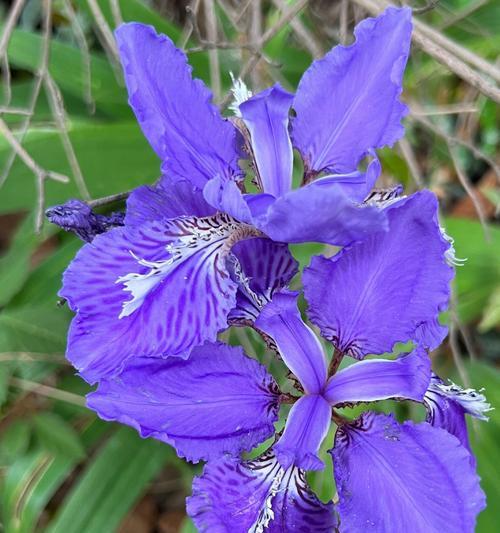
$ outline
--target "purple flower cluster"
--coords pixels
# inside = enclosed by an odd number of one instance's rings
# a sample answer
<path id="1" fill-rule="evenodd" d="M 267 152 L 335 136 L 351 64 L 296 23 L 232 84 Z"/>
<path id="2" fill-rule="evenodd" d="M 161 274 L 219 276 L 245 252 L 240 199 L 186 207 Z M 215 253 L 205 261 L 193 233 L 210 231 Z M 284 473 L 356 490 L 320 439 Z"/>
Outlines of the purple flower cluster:
<path id="1" fill-rule="evenodd" d="M 465 414 L 484 419 L 489 406 L 481 393 L 446 384 L 431 372 L 429 353 L 441 343 L 448 331 L 437 319 L 448 305 L 453 269 L 453 246 L 439 225 L 437 199 L 429 190 L 403 197 L 401 188 L 383 191 L 373 189 L 381 170 L 375 150 L 398 141 L 404 132 L 401 120 L 408 109 L 399 99 L 412 30 L 411 9 L 388 8 L 381 16 L 363 21 L 355 30 L 356 40 L 350 47 L 338 46 L 306 71 L 294 96 L 277 84 L 253 96 L 240 83 L 236 88 L 235 117 L 226 120 L 212 104 L 210 91 L 193 77 L 184 54 L 152 28 L 134 23 L 121 26 L 116 34 L 131 105 L 148 140 L 162 161 L 162 177 L 156 185 L 139 187 L 129 196 L 125 217 L 105 232 L 93 218 L 71 224 L 71 205 L 52 216 L 63 214 L 66 228 L 87 227 L 87 241 L 65 273 L 61 294 L 76 313 L 69 332 L 67 356 L 86 381 L 99 387 L 88 396 L 88 404 L 101 418 L 129 424 L 144 437 L 153 437 L 172 445 L 180 456 L 194 462 L 207 461 L 203 474 L 195 480 L 186 508 L 200 531 L 221 532 L 473 532 L 477 515 L 485 506 L 467 436 Z M 229 327 L 253 327 L 287 366 L 294 381 L 293 392 L 282 390 L 267 369 L 239 348 L 218 342 L 218 334 Z M 333 348 L 331 358 L 298 309 L 299 295 L 288 288 L 299 268 L 287 245 L 313 241 L 342 248 L 333 257 L 314 256 L 301 278 L 310 321 Z M 318 453 L 333 423 L 336 430 L 332 454 L 338 496 L 334 502 L 322 503 L 306 483 L 305 471 L 326 468 Z M 389 399 L 418 401 L 427 408 L 427 421 L 399 423 L 393 416 L 367 411 L 353 420 L 343 408 Z M 293 148 L 302 156 L 304 171 L 301 187 L 292 189 Z M 241 456 L 273 436 L 275 441 L 255 460 L 244 460 Z M 258 193 L 248 194 L 241 159 L 247 159 Z M 283 431 L 275 435 L 281 405 L 292 404 Z M 397 342 L 414 346 L 409 353 L 387 359 Z"/>

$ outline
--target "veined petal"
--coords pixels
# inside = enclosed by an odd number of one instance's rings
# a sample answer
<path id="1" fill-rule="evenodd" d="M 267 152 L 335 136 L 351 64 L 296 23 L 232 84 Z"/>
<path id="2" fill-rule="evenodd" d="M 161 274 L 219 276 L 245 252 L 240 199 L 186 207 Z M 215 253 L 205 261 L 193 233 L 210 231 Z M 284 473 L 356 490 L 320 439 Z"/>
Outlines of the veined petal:
<path id="1" fill-rule="evenodd" d="M 207 340 L 212 341 L 216 339 L 217 332 L 227 326 L 227 315 L 235 305 L 236 284 L 230 277 L 226 267 L 226 258 L 234 242 L 249 235 L 250 229 L 237 223 L 228 215 L 219 214 L 212 217 L 200 218 L 182 218 L 159 222 L 153 222 L 134 228 L 118 228 L 98 237 L 82 248 L 64 274 L 61 296 L 67 299 L 72 310 L 78 312 L 69 331 L 67 357 L 89 382 L 119 373 L 124 362 L 132 356 L 187 356 L 192 348 Z"/>
<path id="2" fill-rule="evenodd" d="M 291 190 L 293 161 L 293 153 L 288 131 L 289 113 L 293 95 L 284 90 L 278 83 L 274 86 L 261 92 L 242 103 L 239 108 L 243 120 L 250 133 L 253 153 L 257 164 L 258 177 L 263 192 L 271 194 L 276 198 Z"/>
<path id="3" fill-rule="evenodd" d="M 254 218 L 255 225 L 275 241 L 291 243 L 312 242 L 319 242 L 335 245 L 344 246 L 356 241 L 362 240 L 375 233 L 386 230 L 387 226 L 387 217 L 384 211 L 372 206 L 359 207 L 349 196 L 350 192 L 343 187 L 341 183 L 330 183 L 324 186 L 319 186 L 313 183 L 289 192 L 269 205 L 261 215 Z"/>
<path id="4" fill-rule="evenodd" d="M 309 315 L 312 321 L 320 327 L 323 336 L 334 343 L 337 348 L 344 353 L 360 359 L 369 354 L 380 354 L 391 351 L 394 343 L 417 339 L 418 327 L 437 319 L 439 312 L 446 308 L 450 293 L 450 283 L 455 271 L 445 262 L 445 254 L 449 245 L 441 235 L 437 221 L 437 200 L 430 191 L 421 191 L 386 209 L 389 220 L 389 232 L 376 234 L 363 241 L 343 250 L 330 259 L 318 256 L 313 258 L 303 277 L 306 298 L 309 304 Z"/>
<path id="5" fill-rule="evenodd" d="M 326 359 L 321 345 L 318 339 L 311 329 L 303 321 L 297 306 L 297 293 L 276 293 L 271 302 L 264 307 L 255 323 L 256 327 L 273 338 L 285 363 L 300 381 L 307 393 L 316 394 L 321 392 L 326 383 L 327 371 Z"/>
<path id="6" fill-rule="evenodd" d="M 462 444 L 470 453 L 471 464 L 475 466 L 475 459 L 470 446 L 467 429 L 465 413 L 481 420 L 487 420 L 485 413 L 491 410 L 491 405 L 486 401 L 486 397 L 479 391 L 472 389 L 463 389 L 453 383 L 446 385 L 437 375 L 433 374 L 424 398 L 424 402 L 427 408 L 427 421 L 434 426 L 444 429 L 459 439 Z"/>
<path id="7" fill-rule="evenodd" d="M 430 359 L 427 353 L 423 348 L 417 347 L 414 351 L 395 360 L 372 359 L 356 363 L 336 373 L 329 380 L 324 395 L 325 399 L 332 405 L 349 404 L 360 402 L 370 402 L 393 398 L 398 399 L 408 399 L 421 402 L 428 388 L 431 376 L 430 365 Z"/>
<path id="8" fill-rule="evenodd" d="M 336 434 L 334 447 L 332 451 L 339 501 L 338 507 L 343 533 L 356 533 L 367 530 L 379 533 L 406 531 L 410 529 L 413 533 L 446 532 L 473 532 L 477 515 L 485 506 L 485 497 L 479 485 L 479 479 L 469 462 L 469 454 L 456 438 L 444 431 L 425 423 L 406 422 L 400 426 L 392 416 L 372 413 L 366 413 L 353 424 L 340 427 Z"/>
<path id="9" fill-rule="evenodd" d="M 286 288 L 298 270 L 298 264 L 291 254 L 286 244 L 276 243 L 268 239 L 256 238 L 238 242 L 232 249 L 230 260 L 232 264 L 231 275 L 238 284 L 236 299 L 236 307 L 229 313 L 229 322 L 233 324 L 252 324 L 258 316 L 262 308 L 271 300 L 276 292 Z"/>
<path id="10" fill-rule="evenodd" d="M 203 217 L 215 214 L 215 209 L 205 201 L 202 191 L 194 186 L 190 182 L 183 179 L 176 179 L 169 176 L 162 176 L 160 182 L 153 186 L 141 186 L 132 191 L 127 200 L 127 205 L 125 221 L 126 225 L 134 226 L 141 225 L 146 223 L 185 216 L 194 216 Z"/>
<path id="11" fill-rule="evenodd" d="M 194 79 L 184 53 L 176 47 L 166 35 L 157 35 L 153 27 L 137 23 L 127 23 L 119 27 L 115 32 L 129 95 L 129 101 L 145 135 L 158 155 L 164 162 L 165 172 L 185 179 L 202 189 L 206 181 L 217 175 L 228 177 L 241 175 L 237 161 L 240 156 L 236 130 L 231 123 L 223 119 L 215 106 L 211 103 L 212 94 L 200 80 Z"/>
<path id="12" fill-rule="evenodd" d="M 402 78 L 409 52 L 412 27 L 410 8 L 389 8 L 378 17 L 365 19 L 355 29 L 356 42 L 350 46 L 336 46 L 323 59 L 313 62 L 300 81 L 293 105 L 297 115 L 292 122 L 292 143 L 302 154 L 307 175 L 326 170 L 341 173 L 355 170 L 359 162 L 370 149 L 394 144 L 405 132 L 401 122 L 408 108 L 398 100 L 402 90 Z"/>
<path id="13" fill-rule="evenodd" d="M 281 465 L 286 468 L 293 465 L 306 470 L 320 470 L 324 468 L 324 464 L 318 456 L 320 447 L 328 432 L 331 422 L 332 411 L 327 401 L 320 395 L 304 395 L 292 407 L 287 420 L 284 432 L 274 448 L 275 453 Z"/>
<path id="14" fill-rule="evenodd" d="M 87 404 L 105 420 L 117 421 L 135 427 L 142 437 L 153 437 L 174 446 L 180 456 L 192 461 L 207 460 L 219 457 L 226 453 L 237 454 L 250 449 L 272 435 L 279 408 L 279 391 L 274 380 L 262 365 L 246 356 L 241 348 L 233 347 L 220 343 L 208 344 L 194 348 L 188 360 L 149 358 L 135 358 L 128 363 L 121 374 L 113 378 L 100 380 L 98 390 L 87 396 Z"/>
<path id="15" fill-rule="evenodd" d="M 299 531 L 305 533 L 331 533 L 337 525 L 337 520 L 332 502 L 323 505 L 307 485 L 304 472 L 294 467 L 284 470 L 270 451 L 255 460 L 240 463 L 236 460 L 224 459 L 207 464 L 202 475 L 193 481 L 193 494 L 187 500 L 187 512 L 201 533 L 221 532 L 280 533 L 287 531 Z"/>

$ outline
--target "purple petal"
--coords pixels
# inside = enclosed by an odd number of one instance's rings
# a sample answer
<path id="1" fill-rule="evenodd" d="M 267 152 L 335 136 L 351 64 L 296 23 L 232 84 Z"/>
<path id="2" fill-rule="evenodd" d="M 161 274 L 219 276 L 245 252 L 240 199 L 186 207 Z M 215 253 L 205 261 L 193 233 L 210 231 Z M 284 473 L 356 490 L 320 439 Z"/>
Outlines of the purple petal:
<path id="1" fill-rule="evenodd" d="M 215 209 L 205 201 L 202 191 L 193 186 L 189 181 L 163 176 L 158 184 L 151 186 L 141 186 L 132 191 L 127 200 L 127 206 L 125 223 L 131 226 L 184 216 L 209 216 L 215 214 Z"/>
<path id="2" fill-rule="evenodd" d="M 437 319 L 439 312 L 447 307 L 454 270 L 445 262 L 445 253 L 449 245 L 442 237 L 437 220 L 437 200 L 430 191 L 421 191 L 386 210 L 389 218 L 389 232 L 374 235 L 362 242 L 345 249 L 330 259 L 317 256 L 313 258 L 303 277 L 306 298 L 309 303 L 309 315 L 312 321 L 320 327 L 323 336 L 334 343 L 340 351 L 354 357 L 361 358 L 368 354 L 380 354 L 391 351 L 394 343 L 417 339 L 416 331 L 421 325 Z"/>
<path id="3" fill-rule="evenodd" d="M 236 454 L 249 450 L 274 434 L 274 422 L 278 420 L 279 392 L 273 377 L 258 362 L 245 356 L 242 349 L 218 343 L 194 348 L 188 360 L 148 358 L 136 358 L 130 361 L 119 376 L 99 381 L 98 390 L 87 396 L 87 404 L 105 420 L 116 421 L 132 426 L 144 437 L 154 437 L 174 446 L 180 456 L 192 461 L 207 460 L 219 457 L 226 453 Z"/>
<path id="4" fill-rule="evenodd" d="M 368 197 L 376 182 L 381 172 L 381 165 L 379 160 L 376 156 L 369 164 L 365 172 L 356 171 L 348 174 L 336 174 L 322 177 L 314 180 L 311 185 L 312 188 L 321 187 L 327 187 L 331 185 L 337 185 L 342 188 L 347 197 L 354 202 L 362 203 Z"/>
<path id="5" fill-rule="evenodd" d="M 204 197 L 207 202 L 218 210 L 229 214 L 239 221 L 244 222 L 251 223 L 252 217 L 250 210 L 237 184 L 233 180 L 216 176 L 207 182 L 203 190 Z"/>
<path id="6" fill-rule="evenodd" d="M 287 468 L 293 465 L 306 470 L 319 470 L 324 468 L 324 464 L 318 456 L 320 447 L 328 432 L 330 426 L 332 413 L 331 408 L 327 401 L 321 395 L 304 395 L 292 407 L 287 420 L 284 432 L 274 448 L 278 460 L 283 467 Z"/>
<path id="7" fill-rule="evenodd" d="M 276 293 L 271 302 L 265 306 L 255 323 L 257 328 L 273 338 L 286 365 L 300 381 L 307 393 L 316 394 L 321 392 L 326 382 L 327 372 L 326 359 L 321 345 L 318 339 L 311 329 L 303 321 L 297 306 L 297 293 Z"/>
<path id="8" fill-rule="evenodd" d="M 238 166 L 239 150 L 237 144 L 237 132 L 231 123 L 224 120 L 211 102 L 212 94 L 200 80 L 193 79 L 185 54 L 175 46 L 169 38 L 163 35 L 157 35 L 153 27 L 135 23 L 121 25 L 115 32 L 129 95 L 129 101 L 145 135 L 158 155 L 163 160 L 166 172 L 183 178 L 202 188 L 206 181 L 217 175 L 226 177 L 239 176 L 241 172 Z"/>
<path id="9" fill-rule="evenodd" d="M 234 280 L 238 282 L 238 288 L 235 308 L 229 314 L 229 323 L 250 324 L 255 321 L 264 305 L 271 301 L 276 291 L 286 288 L 298 270 L 298 264 L 289 251 L 287 245 L 274 242 L 268 239 L 257 238 L 238 242 L 232 249 L 232 255 L 235 259 L 232 271 Z"/>
<path id="10" fill-rule="evenodd" d="M 398 100 L 402 90 L 402 78 L 409 51 L 412 26 L 410 8 L 397 9 L 389 7 L 381 16 L 364 20 L 355 29 L 356 42 L 350 46 L 337 46 L 322 59 L 314 62 L 302 77 L 293 105 L 297 115 L 292 122 L 292 143 L 302 154 L 307 175 L 324 170 L 341 173 L 355 170 L 359 162 L 371 149 L 393 144 L 405 133 L 400 121 L 407 112 L 407 107 Z"/>
<path id="11" fill-rule="evenodd" d="M 277 197 L 281 196 L 291 189 L 293 161 L 293 154 L 292 147 L 288 132 L 289 112 L 293 99 L 293 95 L 284 90 L 278 83 L 274 86 L 248 99 L 239 106 L 242 118 L 250 133 L 253 153 L 257 164 L 258 178 L 261 184 L 262 191 Z"/>
<path id="12" fill-rule="evenodd" d="M 448 334 L 448 327 L 440 324 L 438 317 L 436 317 L 422 324 L 416 330 L 415 340 L 421 345 L 427 348 L 427 350 L 432 351 L 436 349 L 444 340 Z"/>
<path id="13" fill-rule="evenodd" d="M 475 459 L 470 446 L 467 429 L 465 413 L 481 420 L 487 420 L 485 413 L 491 410 L 491 406 L 486 400 L 485 396 L 479 392 L 472 389 L 464 389 L 452 383 L 447 386 L 437 375 L 432 374 L 431 382 L 425 395 L 424 402 L 427 408 L 427 421 L 435 427 L 443 428 L 451 434 L 458 438 L 461 443 L 470 453 L 471 464 L 475 467 Z"/>
<path id="14" fill-rule="evenodd" d="M 193 494 L 187 500 L 187 512 L 201 533 L 234 531 L 280 533 L 291 531 L 306 533 L 331 533 L 337 525 L 337 520 L 332 503 L 322 504 L 309 487 L 305 478 L 304 472 L 296 468 L 283 470 L 272 453 L 269 452 L 255 460 L 241 463 L 231 459 L 224 459 L 207 464 L 201 477 L 195 478 L 193 485 Z"/>
<path id="15" fill-rule="evenodd" d="M 240 227 L 231 218 L 224 215 L 204 218 L 180 218 L 169 221 L 150 223 L 134 228 L 118 228 L 98 237 L 82 248 L 64 274 L 63 285 L 60 295 L 68 300 L 71 309 L 77 312 L 69 333 L 67 357 L 88 381 L 94 382 L 104 376 L 110 376 L 119 372 L 124 362 L 131 356 L 187 356 L 192 348 L 207 340 L 214 341 L 218 331 L 226 327 L 228 314 L 235 304 L 236 283 L 231 279 L 226 269 L 228 241 L 236 239 Z"/>
<path id="16" fill-rule="evenodd" d="M 275 241 L 291 243 L 312 242 L 320 242 L 335 245 L 344 246 L 386 229 L 387 225 L 386 213 L 378 208 L 369 206 L 365 207 L 358 206 L 348 197 L 349 191 L 345 190 L 341 183 L 331 183 L 325 186 L 318 186 L 313 182 L 307 186 L 291 191 L 268 206 L 264 214 L 255 218 L 254 222 L 257 227 Z"/>
<path id="17" fill-rule="evenodd" d="M 426 351 L 422 348 L 416 348 L 414 351 L 395 360 L 372 359 L 356 363 L 338 372 L 330 378 L 324 396 L 331 405 L 348 404 L 360 402 L 370 402 L 393 398 L 398 399 L 410 399 L 418 402 L 422 401 L 430 381 L 430 360 Z"/>
<path id="18" fill-rule="evenodd" d="M 96 214 L 87 203 L 77 199 L 71 199 L 63 204 L 50 207 L 45 211 L 45 215 L 50 222 L 60 227 L 66 231 L 70 231 L 74 233 L 81 239 L 86 242 L 91 242 L 96 235 L 103 233 L 114 227 L 121 226 L 124 224 L 124 213 L 120 212 L 116 212 L 109 215 Z"/>
<path id="19" fill-rule="evenodd" d="M 401 426 L 390 416 L 372 413 L 366 413 L 352 425 L 344 425 L 337 431 L 333 453 L 335 476 L 339 498 L 338 510 L 343 532 L 350 533 L 370 530 L 375 533 L 409 531 L 413 533 L 446 532 L 473 532 L 477 514 L 485 507 L 485 497 L 479 485 L 479 479 L 469 462 L 469 455 L 456 438 L 444 431 L 425 423 L 406 422 Z"/>

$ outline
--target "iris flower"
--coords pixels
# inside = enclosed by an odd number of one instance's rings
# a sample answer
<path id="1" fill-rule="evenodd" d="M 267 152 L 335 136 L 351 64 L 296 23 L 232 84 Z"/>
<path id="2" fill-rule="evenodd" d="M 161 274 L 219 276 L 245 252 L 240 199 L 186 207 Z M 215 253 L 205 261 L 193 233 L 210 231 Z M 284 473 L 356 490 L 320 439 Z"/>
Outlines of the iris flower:
<path id="1" fill-rule="evenodd" d="M 67 357 L 89 383 L 117 374 L 131 357 L 188 357 L 192 350 L 206 342 L 215 342 L 219 332 L 227 327 L 242 291 L 248 296 L 256 283 L 263 291 L 250 297 L 265 300 L 295 274 L 295 264 L 286 244 L 312 241 L 345 246 L 387 229 L 387 214 L 378 206 L 365 202 L 381 170 L 374 149 L 392 144 L 404 134 L 401 120 L 408 108 L 399 100 L 412 29 L 410 9 L 388 8 L 380 17 L 363 21 L 355 30 L 356 42 L 348 47 L 338 46 L 306 71 L 294 96 L 277 85 L 236 104 L 239 116 L 232 121 L 224 118 L 211 102 L 212 94 L 200 80 L 193 79 L 185 56 L 167 36 L 157 35 L 151 27 L 131 22 L 118 28 L 116 35 L 131 105 L 144 134 L 162 161 L 162 176 L 156 187 L 141 186 L 128 197 L 124 226 L 111 229 L 83 247 L 65 273 L 61 293 L 76 313 L 69 332 Z M 305 168 L 301 187 L 292 190 L 293 148 L 300 153 Z M 248 157 L 259 192 L 248 195 L 240 161 Z M 369 163 L 365 172 L 359 169 L 364 159 Z"/>
<path id="2" fill-rule="evenodd" d="M 429 355 L 448 334 L 438 315 L 448 307 L 454 260 L 453 245 L 439 226 L 437 198 L 428 190 L 404 197 L 400 186 L 385 192 L 372 191 L 381 168 L 375 150 L 401 138 L 406 107 L 398 100 L 411 37 L 411 10 L 388 8 L 382 15 L 358 24 L 354 45 L 336 47 L 306 71 L 294 96 L 277 85 L 253 96 L 240 90 L 232 121 L 223 118 L 211 102 L 211 94 L 199 80 L 193 80 L 184 55 L 168 38 L 141 24 L 125 24 L 116 33 L 131 105 L 147 138 L 162 161 L 162 177 L 154 187 L 142 186 L 130 195 L 124 220 L 118 217 L 110 230 L 103 218 L 89 224 L 89 239 L 65 273 L 61 294 L 76 313 L 69 334 L 67 355 L 86 380 L 99 386 L 88 397 L 88 405 L 102 418 L 133 426 L 143 437 L 153 437 L 173 446 L 179 456 L 193 462 L 207 461 L 203 474 L 195 480 L 186 508 L 201 532 L 306 532 L 471 531 L 485 502 L 466 435 L 465 414 L 483 418 L 489 407 L 481 393 L 445 384 L 431 372 Z M 237 348 L 217 341 L 219 332 L 231 325 L 253 327 L 289 368 L 294 392 L 282 390 L 266 367 Z M 333 348 L 331 356 L 299 312 L 297 293 L 288 288 L 298 269 L 287 244 L 314 241 L 342 247 L 333 257 L 314 256 L 302 277 L 309 319 Z M 318 452 L 333 423 L 336 430 L 332 455 L 338 498 L 322 503 L 307 484 L 305 472 L 326 468 Z M 393 416 L 370 411 L 351 419 L 346 408 L 387 399 L 419 402 L 427 407 L 427 421 L 399 423 Z M 292 190 L 293 148 L 301 155 L 304 167 L 301 187 Z M 258 193 L 248 194 L 241 159 L 248 158 Z M 413 350 L 394 359 L 383 358 L 398 343 L 412 343 Z M 244 455 L 269 439 L 274 441 L 260 457 L 247 461 Z M 63 210 L 55 212 L 68 228 L 86 226 Z M 275 431 L 283 405 L 291 405 L 283 431 Z"/>
<path id="3" fill-rule="evenodd" d="M 253 324 L 282 359 L 297 381 L 296 394 L 283 393 L 266 369 L 239 349 L 222 344 L 208 344 L 193 350 L 189 360 L 138 358 L 129 361 L 119 376 L 101 381 L 97 390 L 88 396 L 88 405 L 104 419 L 118 421 L 135 427 L 143 437 L 154 437 L 174 446 L 180 456 L 192 461 L 208 460 L 203 475 L 195 480 L 187 509 L 200 531 L 298 531 L 327 532 L 339 527 L 342 532 L 433 531 L 473 531 L 477 515 L 486 504 L 465 435 L 465 413 L 482 418 L 489 407 L 482 394 L 446 386 L 431 374 L 428 350 L 437 346 L 447 331 L 437 322 L 448 301 L 453 270 L 448 261 L 449 244 L 438 225 L 436 196 L 426 190 L 399 199 L 385 208 L 390 228 L 342 250 L 332 258 L 314 256 L 303 277 L 309 317 L 334 348 L 330 363 L 315 333 L 304 323 L 297 306 L 297 294 L 286 289 L 275 292 L 270 301 L 264 304 Z M 333 422 L 337 427 L 332 453 L 338 503 L 321 503 L 306 483 L 305 471 L 325 468 L 317 453 Z M 393 416 L 368 411 L 352 421 L 338 409 L 387 399 L 416 401 L 428 406 L 428 421 L 399 423 Z M 280 405 L 292 403 L 283 432 L 262 456 L 252 461 L 241 460 L 241 455 L 274 435 Z M 395 359 L 380 358 L 398 342 L 414 342 L 414 350 Z M 360 360 L 338 370 L 345 356 Z"/>

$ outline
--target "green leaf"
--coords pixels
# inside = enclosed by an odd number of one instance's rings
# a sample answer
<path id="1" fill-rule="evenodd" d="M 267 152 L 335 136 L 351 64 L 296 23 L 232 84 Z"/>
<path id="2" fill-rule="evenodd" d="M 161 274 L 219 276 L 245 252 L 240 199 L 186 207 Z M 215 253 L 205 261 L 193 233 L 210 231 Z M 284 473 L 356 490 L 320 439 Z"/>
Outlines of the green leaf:
<path id="1" fill-rule="evenodd" d="M 85 455 L 85 451 L 78 435 L 71 425 L 62 418 L 50 412 L 41 412 L 32 417 L 35 433 L 41 445 L 49 452 L 56 456 L 66 456 L 75 459 L 82 459 Z"/>
<path id="2" fill-rule="evenodd" d="M 489 330 L 500 324 L 500 287 L 499 285 L 491 296 L 483 314 L 483 317 L 478 327 L 479 331 L 484 332 Z"/>
<path id="3" fill-rule="evenodd" d="M 489 243 L 485 238 L 482 226 L 477 222 L 469 219 L 445 218 L 445 225 L 447 232 L 455 241 L 455 247 L 457 258 L 468 258 L 464 265 L 456 268 L 456 288 L 458 299 L 458 311 L 460 317 L 465 323 L 480 317 L 487 305 L 491 295 L 500 284 L 500 229 L 490 226 L 491 239 Z"/>
<path id="4" fill-rule="evenodd" d="M 4 460 L 10 461 L 23 454 L 27 450 L 29 443 L 31 432 L 31 428 L 28 422 L 24 420 L 14 420 L 2 434 L 2 437 L 0 441 L 0 457 Z"/>
<path id="5" fill-rule="evenodd" d="M 34 231 L 33 217 L 26 217 L 17 230 L 10 246 L 6 254 L 0 257 L 0 278 L 2 282 L 0 285 L 0 307 L 5 306 L 9 301 L 19 290 L 29 275 L 31 257 L 36 248 L 51 234 L 55 233 L 56 228 L 47 226 L 42 235 L 36 235 Z"/>
<path id="6" fill-rule="evenodd" d="M 13 372 L 13 364 L 9 361 L 0 361 L 0 408 L 6 401 L 8 396 L 9 384 L 9 380 Z"/>
<path id="7" fill-rule="evenodd" d="M 91 90 L 97 108 L 110 114 L 122 117 L 131 117 L 131 112 L 128 106 L 125 88 L 119 84 L 107 60 L 102 56 L 95 54 L 90 54 L 91 68 Z M 86 78 L 82 64 L 82 53 L 77 47 L 52 39 L 50 45 L 50 53 L 49 70 L 55 81 L 64 91 L 82 99 L 86 89 Z M 19 29 L 15 29 L 12 33 L 9 43 L 8 56 L 11 66 L 28 70 L 35 73 L 39 67 L 41 51 L 43 46 L 43 39 L 41 34 Z"/>
<path id="8" fill-rule="evenodd" d="M 2 517 L 7 533 L 30 533 L 36 531 L 37 521 L 50 499 L 70 475 L 78 462 L 76 458 L 63 455 L 52 456 L 45 451 L 39 450 L 34 450 L 26 455 L 18 454 L 15 462 L 7 470 L 2 495 Z M 110 425 L 94 418 L 91 423 L 84 428 L 81 437 L 82 442 L 86 448 L 93 446 L 109 430 Z"/>
<path id="9" fill-rule="evenodd" d="M 53 521 L 47 529 L 47 533 L 101 533 L 115 530 L 123 518 L 139 498 L 149 482 L 173 453 L 165 444 L 151 440 L 141 440 L 136 433 L 128 428 L 120 428 L 109 440 L 93 461 L 88 466 L 81 477 L 62 503 Z"/>
<path id="10" fill-rule="evenodd" d="M 489 421 L 485 422 L 472 419 L 468 421 L 471 444 L 477 460 L 478 472 L 481 479 L 481 485 L 487 496 L 487 508 L 478 516 L 477 533 L 496 533 L 498 529 L 498 510 L 495 503 L 500 501 L 500 485 L 498 473 L 498 444 L 500 440 L 500 372 L 492 366 L 478 362 L 472 362 L 467 365 L 467 371 L 473 387 L 478 390 L 484 387 L 484 393 L 491 404 L 495 409 L 487 413 Z"/>
<path id="11" fill-rule="evenodd" d="M 160 164 L 158 159 L 135 122 L 110 124 L 87 122 L 71 124 L 69 133 L 85 180 L 92 196 L 96 198 L 128 190 L 144 183 L 152 183 L 160 174 Z M 34 175 L 21 161 L 17 160 L 1 191 L 0 212 L 12 212 L 25 209 L 32 209 L 36 202 L 37 194 Z M 42 167 L 71 176 L 71 171 L 56 130 L 31 130 L 26 139 L 24 146 L 28 152 Z M 80 197 L 73 180 L 68 184 L 57 183 L 50 180 L 46 182 L 46 205 L 62 203 L 69 198 Z M 0 137 L 0 169 L 10 152 L 10 146 Z"/>

